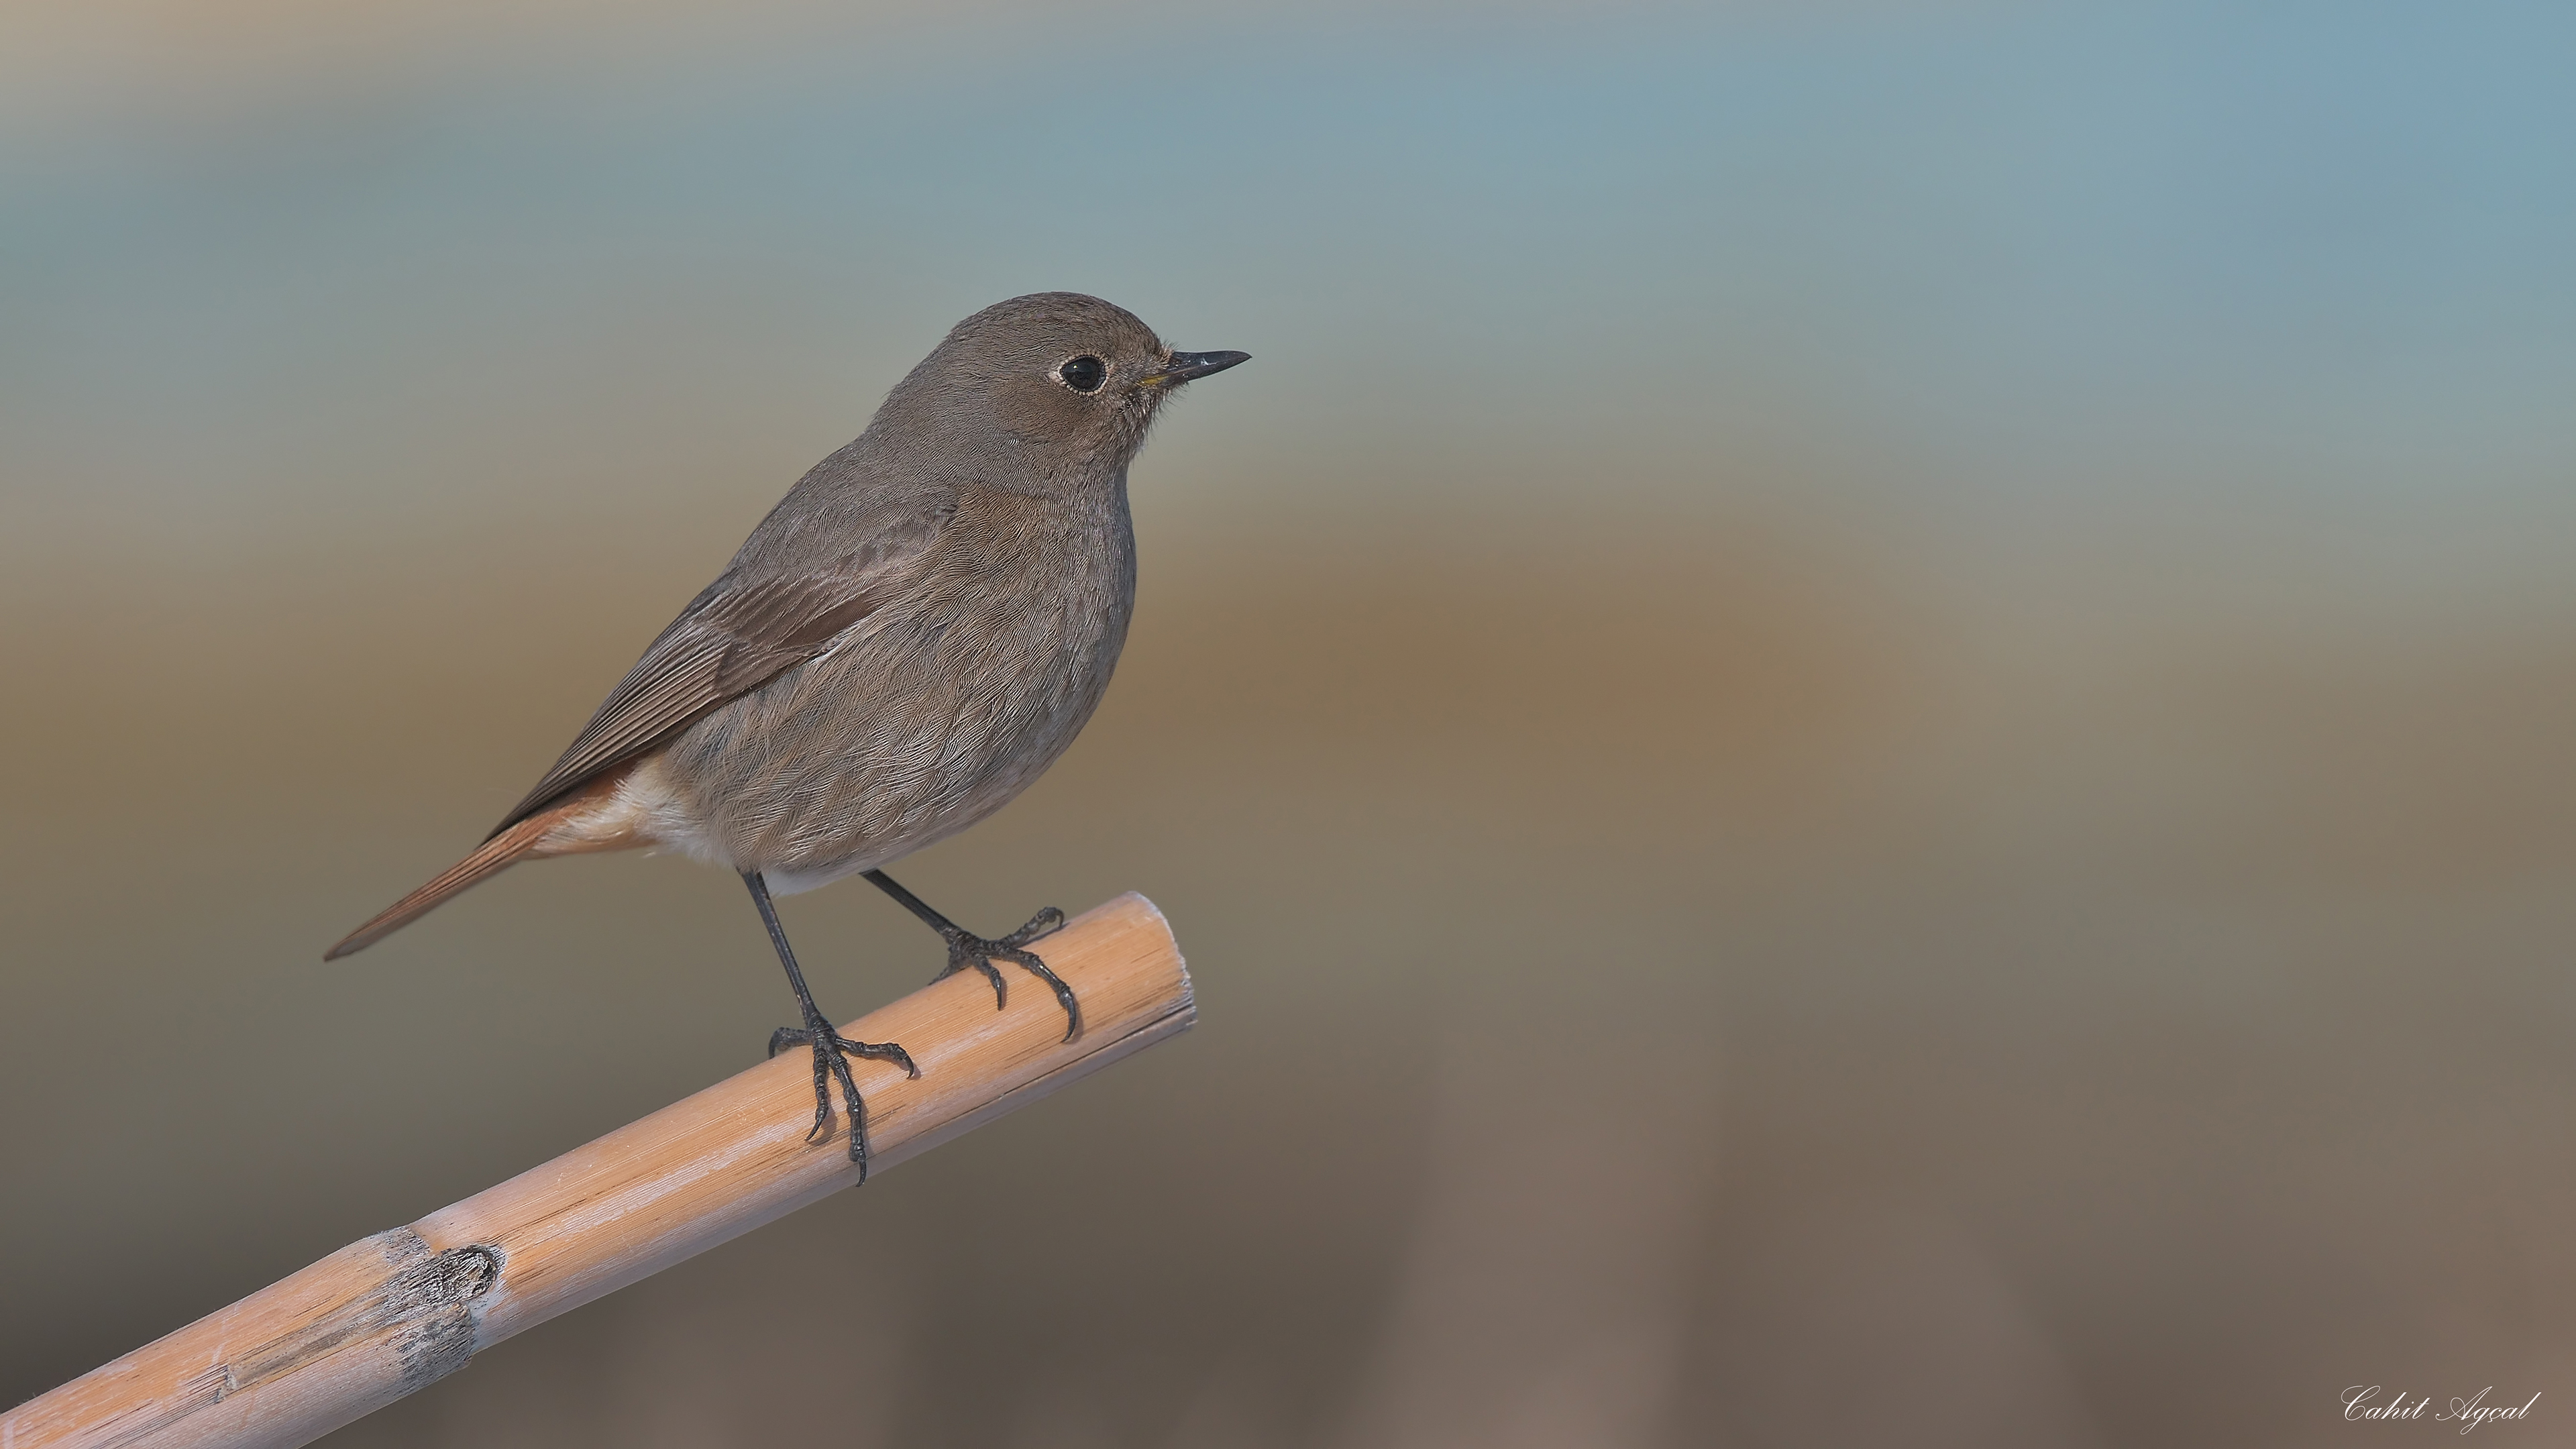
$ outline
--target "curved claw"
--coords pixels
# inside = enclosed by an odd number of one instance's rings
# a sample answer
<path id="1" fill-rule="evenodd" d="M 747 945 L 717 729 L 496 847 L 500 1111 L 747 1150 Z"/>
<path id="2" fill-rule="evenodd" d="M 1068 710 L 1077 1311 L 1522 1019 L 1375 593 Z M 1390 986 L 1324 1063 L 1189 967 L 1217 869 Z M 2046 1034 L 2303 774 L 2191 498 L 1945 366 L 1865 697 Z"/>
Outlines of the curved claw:
<path id="1" fill-rule="evenodd" d="M 1012 949 L 995 953 L 1032 972 L 1051 987 L 1060 1006 L 1067 1014 L 1068 1026 L 1063 1041 L 1071 1042 L 1081 1035 L 1083 1025 L 1078 1001 L 1072 989 L 1045 964 L 1035 953 Z"/>
<path id="2" fill-rule="evenodd" d="M 910 1078 L 917 1079 L 923 1074 L 908 1052 L 898 1043 L 867 1043 L 840 1035 L 825 1025 L 802 1028 L 779 1028 L 773 1033 L 769 1047 L 770 1057 L 791 1045 L 810 1045 L 813 1052 L 813 1086 L 816 1100 L 815 1119 L 804 1140 L 811 1145 L 827 1139 L 834 1114 L 831 1101 L 830 1083 L 838 1081 L 851 1124 L 850 1159 L 860 1167 L 860 1182 L 866 1181 L 869 1153 L 865 1128 L 864 1105 L 847 1062 L 853 1056 L 899 1064 Z"/>
<path id="3" fill-rule="evenodd" d="M 999 939 L 980 938 L 950 926 L 941 932 L 949 947 L 949 960 L 934 982 L 972 967 L 984 975 L 995 991 L 997 1010 L 1007 1010 L 1007 983 L 994 962 L 1006 960 L 1021 966 L 1047 983 L 1067 1017 L 1068 1027 L 1063 1040 L 1071 1043 L 1084 1030 L 1079 1005 L 1073 990 L 1047 966 L 1041 957 L 1022 948 L 1061 929 L 1065 921 L 1063 911 L 1050 906 L 1035 915 L 1018 929 Z"/>
<path id="4" fill-rule="evenodd" d="M 897 1043 L 870 1044 L 836 1036 L 834 1041 L 844 1053 L 885 1061 L 902 1066 L 910 1079 L 919 1079 L 922 1074 L 907 1051 Z"/>
<path id="5" fill-rule="evenodd" d="M 1061 909 L 1050 906 L 1041 910 L 1020 927 L 994 944 L 1010 948 L 1023 947 L 1034 941 L 1054 933 L 1062 928 L 1066 918 Z"/>
<path id="6" fill-rule="evenodd" d="M 813 1090 L 816 1098 L 815 1119 L 804 1139 L 808 1144 L 818 1143 L 828 1136 L 832 1115 L 829 1092 L 827 1053 L 817 1044 L 812 1065 Z"/>

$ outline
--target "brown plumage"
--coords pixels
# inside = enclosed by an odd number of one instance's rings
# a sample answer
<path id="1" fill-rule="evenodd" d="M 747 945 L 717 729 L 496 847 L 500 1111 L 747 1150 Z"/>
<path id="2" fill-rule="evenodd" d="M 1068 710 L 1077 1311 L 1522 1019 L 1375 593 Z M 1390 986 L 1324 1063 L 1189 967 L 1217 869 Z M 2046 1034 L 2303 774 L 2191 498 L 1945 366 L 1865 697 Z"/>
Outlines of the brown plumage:
<path id="1" fill-rule="evenodd" d="M 1136 576 L 1125 475 L 1161 404 L 1179 384 L 1240 363 L 1243 353 L 1172 353 L 1132 314 L 1092 297 L 1054 292 L 1013 299 L 967 318 L 891 393 L 861 436 L 817 465 L 757 527 L 722 574 L 663 631 L 557 762 L 479 848 L 330 948 L 328 959 L 354 953 L 522 858 L 640 847 L 672 848 L 744 874 L 795 988 L 807 1023 L 776 1038 L 814 1046 L 819 1133 L 831 1119 L 825 1073 L 839 1077 L 852 1115 L 851 1155 L 864 1163 L 860 1108 L 842 1054 L 902 1057 L 901 1049 L 841 1041 L 814 1008 L 768 898 L 861 872 L 942 933 L 952 970 L 980 969 L 1005 999 L 996 960 L 1014 960 L 1053 985 L 1076 1033 L 1079 1007 L 1026 944 L 1050 929 L 1048 913 L 992 941 L 963 932 L 884 876 L 878 867 L 975 823 L 1009 801 L 1063 752 L 1099 703 L 1125 638 Z"/>

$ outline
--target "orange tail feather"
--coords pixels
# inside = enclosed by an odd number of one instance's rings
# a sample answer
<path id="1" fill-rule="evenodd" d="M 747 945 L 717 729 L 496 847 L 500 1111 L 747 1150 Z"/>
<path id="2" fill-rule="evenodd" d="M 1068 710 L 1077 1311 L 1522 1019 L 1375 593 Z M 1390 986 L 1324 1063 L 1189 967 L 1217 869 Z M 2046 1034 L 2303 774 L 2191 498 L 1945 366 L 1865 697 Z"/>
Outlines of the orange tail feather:
<path id="1" fill-rule="evenodd" d="M 550 812 L 518 823 L 426 883 L 413 890 L 329 949 L 323 957 L 327 961 L 339 959 L 369 946 L 456 895 L 503 870 L 524 856 L 555 823 Z"/>
<path id="2" fill-rule="evenodd" d="M 622 768 L 592 782 L 558 802 L 508 827 L 462 860 L 394 903 L 325 952 L 324 961 L 337 960 L 367 947 L 448 900 L 524 858 L 607 849 L 633 848 L 648 843 L 628 830 L 586 835 L 577 831 L 572 839 L 547 842 L 545 838 L 570 817 L 589 810 L 600 798 L 611 793 L 628 770 Z"/>

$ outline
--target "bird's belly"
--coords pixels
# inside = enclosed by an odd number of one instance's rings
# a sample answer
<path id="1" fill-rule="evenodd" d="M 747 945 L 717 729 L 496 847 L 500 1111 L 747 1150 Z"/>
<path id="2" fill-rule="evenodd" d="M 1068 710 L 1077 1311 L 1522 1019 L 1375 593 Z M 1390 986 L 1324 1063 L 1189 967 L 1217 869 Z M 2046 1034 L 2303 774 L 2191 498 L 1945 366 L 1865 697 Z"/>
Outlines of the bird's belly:
<path id="1" fill-rule="evenodd" d="M 896 617 L 728 704 L 684 731 L 657 759 L 659 782 L 685 809 L 659 811 L 664 841 L 701 859 L 764 875 L 774 891 L 798 891 L 889 862 L 974 824 L 1016 796 L 1070 744 L 1101 698 L 1125 631 L 1124 608 L 997 611 L 979 618 Z"/>

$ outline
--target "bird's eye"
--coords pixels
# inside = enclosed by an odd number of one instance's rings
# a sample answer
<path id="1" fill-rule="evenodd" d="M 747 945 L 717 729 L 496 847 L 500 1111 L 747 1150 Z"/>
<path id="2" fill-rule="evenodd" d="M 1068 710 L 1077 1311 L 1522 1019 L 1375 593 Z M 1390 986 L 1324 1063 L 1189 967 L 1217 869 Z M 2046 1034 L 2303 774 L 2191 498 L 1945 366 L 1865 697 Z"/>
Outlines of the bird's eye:
<path id="1" fill-rule="evenodd" d="M 1098 356 L 1080 355 L 1063 362 L 1056 372 L 1059 380 L 1076 391 L 1086 393 L 1094 392 L 1102 385 L 1107 373 L 1106 365 Z"/>

